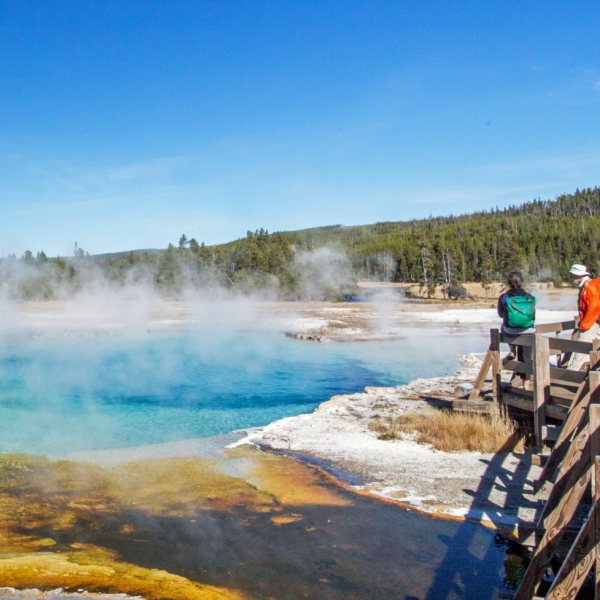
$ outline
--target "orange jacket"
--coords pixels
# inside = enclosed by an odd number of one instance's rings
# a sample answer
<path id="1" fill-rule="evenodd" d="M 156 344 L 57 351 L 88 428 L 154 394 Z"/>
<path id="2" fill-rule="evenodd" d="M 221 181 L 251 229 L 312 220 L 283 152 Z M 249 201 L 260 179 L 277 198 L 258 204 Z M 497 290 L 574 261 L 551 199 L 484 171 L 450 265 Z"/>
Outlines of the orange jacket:
<path id="1" fill-rule="evenodd" d="M 580 290 L 578 305 L 579 305 L 579 315 L 581 320 L 579 326 L 579 330 L 588 330 L 597 322 L 600 316 L 600 279 L 589 279 Z"/>

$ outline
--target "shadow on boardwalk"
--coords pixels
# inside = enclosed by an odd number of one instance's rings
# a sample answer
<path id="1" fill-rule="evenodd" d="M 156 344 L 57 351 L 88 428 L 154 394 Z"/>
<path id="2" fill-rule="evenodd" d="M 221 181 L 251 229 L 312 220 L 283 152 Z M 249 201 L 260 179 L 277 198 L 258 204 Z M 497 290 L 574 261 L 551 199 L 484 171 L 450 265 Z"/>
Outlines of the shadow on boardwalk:
<path id="1" fill-rule="evenodd" d="M 529 516 L 528 522 L 536 521 L 542 504 L 533 498 L 533 482 L 528 478 L 531 467 L 531 454 L 522 455 L 510 454 L 504 448 L 488 462 L 488 468 L 477 489 L 473 491 L 464 490 L 473 496 L 473 503 L 467 516 L 468 521 L 464 521 L 453 536 L 440 536 L 440 540 L 447 546 L 445 557 L 440 565 L 436 570 L 434 579 L 424 599 L 406 595 L 405 600 L 497 600 L 499 591 L 481 584 L 480 572 L 492 568 L 503 568 L 497 562 L 497 550 L 492 543 L 483 549 L 477 539 L 481 526 L 474 523 L 482 521 L 483 515 L 501 530 L 519 521 L 519 514 L 524 513 Z M 516 465 L 515 470 L 507 468 L 507 464 Z"/>

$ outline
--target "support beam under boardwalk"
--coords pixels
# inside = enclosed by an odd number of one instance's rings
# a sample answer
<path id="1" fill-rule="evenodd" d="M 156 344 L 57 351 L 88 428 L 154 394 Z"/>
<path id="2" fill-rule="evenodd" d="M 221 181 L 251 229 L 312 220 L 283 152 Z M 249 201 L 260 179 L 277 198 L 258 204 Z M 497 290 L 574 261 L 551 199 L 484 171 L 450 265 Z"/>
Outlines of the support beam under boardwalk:
<path id="1" fill-rule="evenodd" d="M 533 400 L 525 396 L 504 392 L 503 399 L 504 404 L 530 412 L 534 412 L 534 405 Z M 554 404 L 547 404 L 545 407 L 546 416 L 564 421 L 568 415 L 569 409 L 563 406 Z"/>
<path id="2" fill-rule="evenodd" d="M 452 407 L 454 411 L 458 412 L 482 414 L 499 414 L 499 406 L 497 402 L 483 401 L 474 401 L 457 399 L 452 401 Z"/>

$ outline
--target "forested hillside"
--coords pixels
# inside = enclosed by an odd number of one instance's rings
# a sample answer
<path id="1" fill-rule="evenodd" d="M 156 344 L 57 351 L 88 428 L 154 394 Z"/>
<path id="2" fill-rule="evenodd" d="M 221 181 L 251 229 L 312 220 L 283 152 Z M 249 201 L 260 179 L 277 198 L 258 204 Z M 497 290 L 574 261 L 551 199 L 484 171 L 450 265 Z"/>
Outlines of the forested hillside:
<path id="1" fill-rule="evenodd" d="M 375 279 L 405 282 L 500 281 L 511 269 L 520 268 L 537 281 L 558 281 L 566 279 L 569 267 L 574 262 L 584 262 L 596 275 L 600 270 L 600 254 L 598 248 L 600 233 L 600 187 L 563 195 L 552 201 L 538 200 L 514 207 L 458 216 L 440 217 L 404 222 L 388 222 L 356 227 L 337 226 L 282 233 L 296 248 L 310 248 L 323 245 L 338 245 L 344 248 L 352 262 L 355 273 L 362 279 Z"/>
<path id="2" fill-rule="evenodd" d="M 339 225 L 271 234 L 261 229 L 233 242 L 209 247 L 183 235 L 177 245 L 160 252 L 133 252 L 94 258 L 75 246 L 74 257 L 50 259 L 41 251 L 35 258 L 29 250 L 19 259 L 14 256 L 2 260 L 0 274 L 2 286 L 13 298 L 50 298 L 72 293 L 99 281 L 119 285 L 143 282 L 166 294 L 180 294 L 186 289 L 226 288 L 244 293 L 266 291 L 277 294 L 282 299 L 336 297 L 356 293 L 355 282 L 360 279 L 421 283 L 427 290 L 441 284 L 445 290 L 460 288 L 462 281 L 478 281 L 483 285 L 504 279 L 507 272 L 517 268 L 523 270 L 530 279 L 561 285 L 571 264 L 577 262 L 586 264 L 595 276 L 600 272 L 600 255 L 598 247 L 600 234 L 600 187 L 560 196 L 551 201 L 537 200 L 518 206 L 463 215 L 350 227 Z"/>

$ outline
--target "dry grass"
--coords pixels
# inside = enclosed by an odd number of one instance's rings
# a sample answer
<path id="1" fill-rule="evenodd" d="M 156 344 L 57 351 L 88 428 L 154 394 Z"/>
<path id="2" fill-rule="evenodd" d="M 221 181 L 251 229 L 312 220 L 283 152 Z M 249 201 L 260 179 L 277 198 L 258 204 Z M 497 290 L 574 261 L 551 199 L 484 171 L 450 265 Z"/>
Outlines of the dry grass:
<path id="1" fill-rule="evenodd" d="M 447 452 L 466 451 L 477 451 L 488 453 L 508 452 L 514 450 L 517 445 L 522 443 L 522 436 L 518 434 L 516 424 L 505 414 L 488 416 L 457 413 L 446 410 L 431 409 L 421 412 L 408 412 L 396 418 L 383 419 L 375 416 L 368 427 L 379 434 L 378 438 L 383 440 L 402 439 L 403 434 L 414 435 L 417 442 L 431 445 L 438 450 Z"/>

